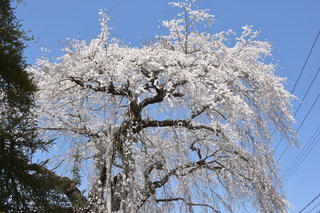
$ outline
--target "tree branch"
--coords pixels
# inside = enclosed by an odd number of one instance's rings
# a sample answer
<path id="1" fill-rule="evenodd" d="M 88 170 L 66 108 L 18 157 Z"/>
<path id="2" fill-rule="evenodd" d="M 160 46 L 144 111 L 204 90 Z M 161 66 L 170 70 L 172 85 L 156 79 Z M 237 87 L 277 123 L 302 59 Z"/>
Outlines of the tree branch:
<path id="1" fill-rule="evenodd" d="M 147 106 L 148 105 L 161 102 L 162 101 L 163 101 L 166 95 L 166 92 L 164 90 L 160 90 L 160 92 L 159 90 L 156 96 L 155 94 L 155 96 L 144 99 L 139 105 L 140 109 L 141 109 Z"/>
<path id="2" fill-rule="evenodd" d="M 164 176 L 161 180 L 153 182 L 153 187 L 158 188 L 163 186 L 168 181 L 171 176 L 176 175 L 180 170 L 187 169 L 191 168 L 192 169 L 188 172 L 190 173 L 194 171 L 196 167 L 196 169 L 206 165 L 211 164 L 216 162 L 215 160 L 208 162 L 206 160 L 211 157 L 215 155 L 214 154 L 210 155 L 205 158 L 195 162 L 191 162 L 186 164 L 180 165 L 173 169 L 169 171 L 167 175 Z M 221 167 L 216 167 L 216 169 L 221 169 Z"/>
<path id="3" fill-rule="evenodd" d="M 165 199 L 156 199 L 156 202 L 169 202 L 182 201 L 188 205 L 191 206 L 201 206 L 211 208 L 214 212 L 219 213 L 221 212 L 217 210 L 212 206 L 207 204 L 198 203 L 194 203 L 190 202 L 183 198 L 167 198 Z"/>
<path id="4" fill-rule="evenodd" d="M 198 156 L 200 160 L 202 159 L 201 150 L 198 148 L 194 146 L 197 141 L 195 141 L 190 145 L 190 149 L 193 151 L 196 151 Z"/>
<path id="5" fill-rule="evenodd" d="M 187 128 L 191 130 L 196 130 L 203 129 L 211 131 L 217 134 L 221 132 L 220 131 L 216 129 L 206 125 L 196 125 L 192 124 L 190 120 L 150 120 L 142 120 L 142 124 L 143 128 L 154 127 L 174 127 L 181 126 Z"/>
<path id="6" fill-rule="evenodd" d="M 80 210 L 85 208 L 87 203 L 87 201 L 79 189 L 78 189 L 73 181 L 66 177 L 62 177 L 58 175 L 44 166 L 37 164 L 28 164 L 28 169 L 33 171 L 37 171 L 41 174 L 45 176 L 49 179 L 56 183 L 64 194 L 67 196 L 72 205 L 75 209 L 76 211 L 80 211 Z"/>
<path id="7" fill-rule="evenodd" d="M 175 83 L 170 91 L 166 91 L 166 90 L 155 87 L 156 91 L 157 91 L 157 95 L 145 99 L 139 104 L 140 110 L 148 105 L 156 103 L 162 102 L 167 94 L 170 94 L 175 97 L 182 97 L 185 95 L 183 94 L 178 92 L 174 93 L 175 89 L 179 86 L 186 84 L 187 82 L 186 80 L 182 80 Z"/>
<path id="8" fill-rule="evenodd" d="M 131 90 L 130 92 L 127 88 L 125 89 L 121 89 L 115 88 L 113 84 L 112 83 L 108 86 L 101 86 L 100 83 L 101 82 L 95 81 L 94 82 L 99 84 L 99 86 L 95 86 L 88 84 L 86 84 L 84 80 L 78 77 L 74 77 L 72 76 L 68 78 L 70 80 L 83 88 L 86 88 L 91 89 L 97 92 L 104 92 L 117 96 L 122 96 L 131 97 Z"/>

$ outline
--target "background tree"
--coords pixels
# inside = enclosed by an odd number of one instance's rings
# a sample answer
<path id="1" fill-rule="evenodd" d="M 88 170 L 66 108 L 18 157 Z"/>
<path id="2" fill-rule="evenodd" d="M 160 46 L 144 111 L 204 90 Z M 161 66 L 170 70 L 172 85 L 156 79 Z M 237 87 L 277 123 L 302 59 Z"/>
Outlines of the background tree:
<path id="1" fill-rule="evenodd" d="M 30 166 L 32 157 L 36 150 L 46 150 L 48 143 L 38 138 L 36 132 L 36 117 L 32 112 L 33 104 L 33 96 L 36 90 L 36 86 L 34 85 L 30 76 L 26 71 L 26 64 L 23 58 L 24 42 L 28 39 L 22 30 L 14 14 L 14 9 L 11 4 L 11 0 L 0 0 L 0 211 L 9 212 L 65 212 L 64 207 L 68 206 L 66 201 L 63 197 L 60 189 L 46 177 Z"/>
<path id="2" fill-rule="evenodd" d="M 84 197 L 75 187 L 72 202 L 78 210 L 85 209 L 92 212 L 165 212 L 179 207 L 182 212 L 192 211 L 195 206 L 211 212 L 236 211 L 238 206 L 252 206 L 261 212 L 286 212 L 287 203 L 281 190 L 281 181 L 278 176 L 278 167 L 272 156 L 272 137 L 269 132 L 272 127 L 276 128 L 291 141 L 295 141 L 295 134 L 291 126 L 294 120 L 290 110 L 292 96 L 282 86 L 284 80 L 274 74 L 275 66 L 264 59 L 270 55 L 271 47 L 269 43 L 256 40 L 258 32 L 253 32 L 249 26 L 244 27 L 243 33 L 232 42 L 228 42 L 234 37 L 231 31 L 212 34 L 204 32 L 204 26 L 212 24 L 214 18 L 207 10 L 193 9 L 194 0 L 170 4 L 182 10 L 175 19 L 162 22 L 169 31 L 168 36 L 159 36 L 154 43 L 137 48 L 124 45 L 109 35 L 108 17 L 102 13 L 101 34 L 90 42 L 74 41 L 63 56 L 52 62 L 47 59 L 40 60 L 38 65 L 30 70 L 35 76 L 39 88 L 38 97 L 40 124 L 44 137 L 49 138 L 58 134 L 71 138 L 78 162 L 87 162 L 92 164 L 89 180 L 85 185 L 90 185 L 88 196 Z M 72 157 L 74 150 L 68 150 Z"/>

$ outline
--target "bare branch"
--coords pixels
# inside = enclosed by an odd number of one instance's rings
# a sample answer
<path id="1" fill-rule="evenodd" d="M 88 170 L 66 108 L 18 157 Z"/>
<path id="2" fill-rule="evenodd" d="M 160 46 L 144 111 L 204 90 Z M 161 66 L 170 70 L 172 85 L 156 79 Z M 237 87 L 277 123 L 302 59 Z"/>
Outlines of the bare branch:
<path id="1" fill-rule="evenodd" d="M 204 129 L 210 131 L 211 131 L 217 134 L 220 133 L 219 130 L 216 129 L 206 125 L 195 125 L 190 122 L 192 121 L 186 120 L 160 120 L 162 121 L 156 120 L 142 120 L 142 122 L 141 122 L 144 128 L 153 127 L 176 127 L 180 126 L 185 127 L 191 130 L 195 130 Z"/>
<path id="2" fill-rule="evenodd" d="M 190 202 L 183 198 L 167 198 L 165 199 L 156 199 L 156 202 L 169 202 L 182 201 L 188 205 L 191 206 L 200 206 L 207 207 L 213 210 L 214 212 L 219 213 L 221 212 L 217 210 L 212 206 L 207 204 L 198 203 L 194 203 Z"/>
<path id="3" fill-rule="evenodd" d="M 201 150 L 198 148 L 194 146 L 196 142 L 195 140 L 190 146 L 190 148 L 192 151 L 196 151 L 199 158 L 200 159 L 202 159 Z"/>
<path id="4" fill-rule="evenodd" d="M 76 185 L 73 181 L 66 177 L 62 177 L 50 170 L 45 167 L 38 164 L 29 164 L 28 167 L 29 170 L 36 171 L 40 172 L 41 174 L 54 181 L 68 198 L 76 210 L 84 209 L 86 205 L 87 201 L 86 199 L 81 192 L 76 186 Z"/>
<path id="5" fill-rule="evenodd" d="M 195 162 L 192 162 L 180 165 L 173 169 L 168 172 L 161 180 L 153 182 L 153 187 L 158 188 L 163 186 L 170 178 L 171 177 L 179 174 L 177 173 L 185 169 L 191 169 L 186 173 L 191 173 L 197 169 L 203 166 L 205 166 L 209 164 L 216 163 L 216 161 L 215 160 L 207 162 L 206 160 L 211 157 L 214 156 L 215 152 L 214 154 L 210 155 L 205 158 Z M 221 169 L 221 167 L 219 166 L 215 168 L 217 169 Z M 186 174 L 181 174 L 182 176 Z"/>
<path id="6" fill-rule="evenodd" d="M 198 116 L 202 114 L 205 110 L 209 108 L 209 106 L 204 106 L 200 109 L 194 110 L 192 110 L 191 119 L 193 119 Z"/>
<path id="7" fill-rule="evenodd" d="M 99 84 L 99 86 L 94 86 L 90 84 L 87 84 L 87 81 L 85 81 L 79 77 L 74 77 L 72 76 L 68 78 L 70 80 L 83 88 L 86 88 L 91 89 L 97 92 L 104 92 L 117 96 L 124 96 L 131 97 L 131 91 L 126 88 L 118 89 L 120 88 L 115 88 L 113 84 L 112 83 L 108 86 L 101 86 L 99 81 L 92 81 Z"/>
<path id="8" fill-rule="evenodd" d="M 141 109 L 151 104 L 162 102 L 167 94 L 170 94 L 175 97 L 183 97 L 184 95 L 184 94 L 176 92 L 176 93 L 174 92 L 177 87 L 185 84 L 188 82 L 185 80 L 181 81 L 179 81 L 173 85 L 172 89 L 169 91 L 167 91 L 163 89 L 156 88 L 157 94 L 157 95 L 145 99 L 139 104 L 140 108 Z"/>

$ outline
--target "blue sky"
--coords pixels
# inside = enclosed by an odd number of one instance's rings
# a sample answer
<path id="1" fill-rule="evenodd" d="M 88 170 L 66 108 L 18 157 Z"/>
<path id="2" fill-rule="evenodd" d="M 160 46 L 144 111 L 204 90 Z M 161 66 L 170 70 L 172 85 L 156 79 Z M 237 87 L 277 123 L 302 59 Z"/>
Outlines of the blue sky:
<path id="1" fill-rule="evenodd" d="M 51 1 L 35 0 L 27 0 L 18 6 L 17 15 L 22 21 L 24 29 L 31 30 L 37 41 L 29 43 L 25 55 L 28 63 L 33 64 L 36 58 L 42 57 L 40 46 L 51 50 L 51 56 L 58 56 L 64 54 L 59 50 L 65 46 L 66 38 L 78 38 L 90 40 L 99 33 L 98 13 L 99 9 L 113 9 L 110 15 L 114 35 L 127 43 L 137 46 L 146 41 L 150 41 L 154 36 L 162 32 L 157 27 L 161 23 L 158 21 L 172 18 L 176 13 L 168 4 L 169 0 L 94 0 L 90 1 L 84 0 L 70 0 L 66 1 L 60 0 Z M 241 33 L 241 27 L 245 25 L 253 25 L 255 29 L 262 31 L 260 39 L 270 41 L 274 48 L 273 56 L 274 62 L 278 64 L 277 74 L 288 79 L 287 89 L 291 90 L 297 78 L 314 40 L 320 28 L 319 0 L 271 0 L 267 1 L 249 0 L 200 0 L 198 4 L 203 8 L 209 8 L 215 16 L 215 24 L 208 31 L 215 32 L 232 29 L 237 33 Z M 285 189 L 288 200 L 296 207 L 289 212 L 298 212 L 320 192 L 320 171 L 319 167 L 320 161 L 320 145 L 316 145 L 301 166 L 285 184 Z M 320 39 L 313 52 L 294 93 L 300 100 L 320 65 Z M 320 123 L 320 99 L 299 131 L 301 148 L 305 145 Z M 318 95 L 320 90 L 320 76 L 318 76 L 306 99 L 297 115 L 297 127 L 298 127 L 315 99 Z M 284 172 L 299 153 L 300 149 L 290 148 L 279 162 Z M 277 160 L 285 148 L 284 140 L 275 154 Z M 317 200 L 306 212 L 312 209 L 320 200 Z M 300 102 L 295 101 L 294 105 L 295 109 Z"/>

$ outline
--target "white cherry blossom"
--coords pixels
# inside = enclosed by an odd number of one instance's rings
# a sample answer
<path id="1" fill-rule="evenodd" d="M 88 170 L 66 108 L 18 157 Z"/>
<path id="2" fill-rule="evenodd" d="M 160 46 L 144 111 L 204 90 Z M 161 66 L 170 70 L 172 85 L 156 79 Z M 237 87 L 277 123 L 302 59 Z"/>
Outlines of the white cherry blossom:
<path id="1" fill-rule="evenodd" d="M 91 187 L 85 208 L 92 212 L 167 212 L 180 206 L 186 213 L 196 205 L 209 212 L 236 212 L 238 206 L 252 206 L 261 212 L 287 212 L 287 203 L 281 190 L 281 181 L 278 175 L 278 167 L 273 157 L 271 129 L 276 128 L 286 136 L 289 141 L 295 142 L 295 134 L 291 126 L 294 121 L 290 108 L 292 96 L 283 87 L 284 79 L 275 75 L 275 64 L 265 62 L 265 58 L 271 55 L 271 45 L 267 42 L 257 40 L 258 33 L 249 26 L 243 27 L 243 33 L 230 45 L 231 31 L 213 34 L 197 30 L 205 26 L 211 26 L 215 17 L 206 10 L 194 9 L 194 1 L 170 3 L 182 11 L 175 19 L 162 22 L 168 29 L 168 35 L 158 37 L 154 43 L 139 48 L 125 45 L 109 35 L 108 16 L 101 12 L 101 34 L 89 42 L 81 41 L 73 41 L 65 54 L 55 61 L 40 59 L 37 65 L 31 68 L 39 89 L 37 100 L 40 125 L 46 135 L 52 133 L 71 136 L 77 139 L 72 143 L 84 155 L 82 159 L 92 163 Z"/>

